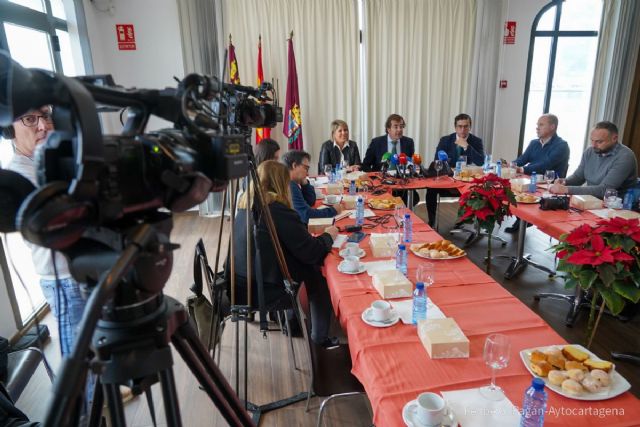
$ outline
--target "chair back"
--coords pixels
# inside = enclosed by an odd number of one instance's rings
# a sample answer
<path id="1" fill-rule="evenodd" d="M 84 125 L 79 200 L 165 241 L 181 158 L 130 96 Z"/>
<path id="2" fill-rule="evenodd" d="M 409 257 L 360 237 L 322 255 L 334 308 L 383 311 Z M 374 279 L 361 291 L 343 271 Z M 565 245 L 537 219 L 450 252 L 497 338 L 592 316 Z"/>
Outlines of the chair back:
<path id="1" fill-rule="evenodd" d="M 16 351 L 8 354 L 8 372 L 6 384 L 6 389 L 13 401 L 17 401 L 33 376 L 40 362 L 42 362 L 51 381 L 53 382 L 54 375 L 48 362 L 42 350 L 36 347 L 30 347 L 25 349 Z"/>
<path id="2" fill-rule="evenodd" d="M 341 344 L 334 347 L 326 348 L 313 342 L 311 338 L 310 308 L 305 287 L 303 283 L 298 290 L 297 303 L 303 326 L 303 332 L 308 343 L 311 362 L 311 379 L 313 392 L 317 395 L 322 397 L 336 394 L 354 392 L 364 392 L 364 387 L 351 373 L 352 365 L 348 344 Z"/>

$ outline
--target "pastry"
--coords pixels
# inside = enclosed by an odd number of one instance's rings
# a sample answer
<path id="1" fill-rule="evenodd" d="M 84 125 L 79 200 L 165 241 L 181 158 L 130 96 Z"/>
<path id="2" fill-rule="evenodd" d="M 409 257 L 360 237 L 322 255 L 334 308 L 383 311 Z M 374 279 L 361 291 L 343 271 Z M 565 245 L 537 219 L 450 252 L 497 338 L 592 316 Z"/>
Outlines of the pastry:
<path id="1" fill-rule="evenodd" d="M 571 369 L 566 371 L 567 373 L 568 378 L 574 380 L 578 382 L 582 381 L 585 377 L 585 371 L 584 371 L 580 369 Z"/>
<path id="2" fill-rule="evenodd" d="M 552 347 L 545 350 L 544 353 L 548 357 L 553 355 L 554 356 L 562 356 L 562 352 L 559 348 L 553 347 Z"/>
<path id="3" fill-rule="evenodd" d="M 544 361 L 540 361 L 535 363 L 531 363 L 530 367 L 533 372 L 537 375 L 541 377 L 546 377 L 553 367 L 546 360 Z"/>
<path id="4" fill-rule="evenodd" d="M 611 381 L 611 379 L 608 373 L 602 370 L 598 369 L 595 369 L 590 372 L 590 376 L 599 382 L 601 386 L 605 387 L 610 385 Z"/>
<path id="5" fill-rule="evenodd" d="M 590 370 L 598 369 L 606 372 L 610 372 L 613 367 L 612 363 L 608 361 L 599 361 L 591 359 L 588 359 L 583 362 L 586 367 Z"/>
<path id="6" fill-rule="evenodd" d="M 560 354 L 546 354 L 547 360 L 553 367 L 562 370 L 566 369 L 565 368 L 566 359 Z"/>
<path id="7" fill-rule="evenodd" d="M 561 385 L 563 381 L 567 379 L 566 372 L 567 371 L 556 370 L 552 370 L 548 372 L 548 378 L 550 383 L 554 385 L 560 386 Z"/>
<path id="8" fill-rule="evenodd" d="M 530 359 L 532 363 L 538 363 L 536 362 L 546 361 L 547 359 L 545 354 L 537 350 L 534 350 L 531 354 Z"/>
<path id="9" fill-rule="evenodd" d="M 584 389 L 580 383 L 574 380 L 570 379 L 566 379 L 562 384 L 562 390 L 568 393 L 573 395 L 577 395 L 581 394 L 584 390 Z"/>
<path id="10" fill-rule="evenodd" d="M 585 361 L 589 358 L 588 354 L 573 346 L 568 345 L 563 347 L 562 352 L 565 357 L 570 360 L 581 362 Z"/>
<path id="11" fill-rule="evenodd" d="M 588 371 L 588 368 L 583 364 L 579 362 L 575 361 L 566 361 L 564 369 L 566 370 L 579 369 L 584 371 Z"/>
<path id="12" fill-rule="evenodd" d="M 595 393 L 599 391 L 602 387 L 599 381 L 590 374 L 586 374 L 584 378 L 581 382 L 582 385 L 587 391 L 591 393 Z"/>

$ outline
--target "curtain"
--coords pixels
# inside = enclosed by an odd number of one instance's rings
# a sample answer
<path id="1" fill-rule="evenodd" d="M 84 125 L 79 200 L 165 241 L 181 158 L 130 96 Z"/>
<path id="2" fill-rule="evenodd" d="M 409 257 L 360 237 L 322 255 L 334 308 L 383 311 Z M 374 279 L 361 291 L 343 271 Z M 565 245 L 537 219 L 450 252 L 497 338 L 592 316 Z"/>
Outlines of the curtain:
<path id="1" fill-rule="evenodd" d="M 428 0 L 366 0 L 365 5 L 365 31 L 364 35 L 366 74 L 366 139 L 385 134 L 384 123 L 389 114 L 397 113 L 403 116 L 406 122 L 405 135 L 414 139 L 417 151 L 426 159 L 431 160 L 440 137 L 454 131 L 453 119 L 458 113 L 465 112 L 473 67 L 473 54 L 476 20 L 476 0 Z"/>
<path id="2" fill-rule="evenodd" d="M 230 33 L 236 52 L 241 85 L 256 85 L 256 72 L 258 36 L 262 35 L 263 63 L 265 81 L 276 80 L 280 105 L 284 106 L 287 77 L 287 40 L 292 30 L 298 76 L 304 147 L 312 156 L 311 165 L 317 164 L 321 144 L 330 137 L 330 123 L 335 119 L 343 119 L 349 124 L 351 140 L 360 141 L 359 78 L 359 33 L 357 0 L 223 0 L 224 36 L 223 44 L 227 46 Z M 282 124 L 278 124 L 271 134 L 273 139 L 277 140 L 283 150 L 287 150 L 287 143 L 282 131 Z M 316 168 L 312 167 L 313 174 Z"/>
<path id="3" fill-rule="evenodd" d="M 484 143 L 486 152 L 490 154 L 492 147 L 496 97 L 496 92 L 498 84 L 498 74 L 503 32 L 506 18 L 506 0 L 477 0 L 477 8 L 472 70 L 470 77 L 467 113 L 471 115 L 473 122 L 472 133 L 482 138 Z"/>
<path id="4" fill-rule="evenodd" d="M 220 76 L 221 66 L 221 56 L 219 39 L 220 25 L 220 4 L 214 0 L 179 0 L 177 3 L 181 30 L 185 75 L 193 72 L 216 76 Z"/>
<path id="5" fill-rule="evenodd" d="M 605 0 L 604 5 L 593 85 L 589 115 L 590 126 L 601 120 L 610 120 L 618 126 L 620 133 L 624 131 L 629 100 L 640 42 L 640 32 L 636 29 L 640 28 L 640 2 L 633 0 Z"/>

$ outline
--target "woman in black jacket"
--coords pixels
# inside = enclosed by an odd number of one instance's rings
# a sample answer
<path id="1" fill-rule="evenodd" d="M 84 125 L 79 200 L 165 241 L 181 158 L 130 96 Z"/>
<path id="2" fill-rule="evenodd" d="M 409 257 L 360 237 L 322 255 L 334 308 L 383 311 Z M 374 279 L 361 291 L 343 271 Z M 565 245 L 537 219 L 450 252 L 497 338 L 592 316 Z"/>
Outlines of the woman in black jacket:
<path id="1" fill-rule="evenodd" d="M 312 330 L 311 337 L 314 342 L 324 345 L 333 343 L 328 334 L 332 309 L 327 283 L 321 272 L 325 257 L 330 251 L 338 230 L 333 226 L 326 228 L 323 234 L 313 237 L 292 206 L 289 190 L 290 174 L 286 166 L 273 160 L 262 162 L 257 170 L 263 193 L 270 210 L 281 247 L 291 276 L 297 283 L 305 282 L 310 305 Z M 285 291 L 283 277 L 264 220 L 254 215 L 261 263 L 254 263 L 252 282 L 252 307 L 258 308 L 258 290 L 255 275 L 255 267 L 261 269 L 264 286 L 265 309 L 269 311 L 288 296 Z M 240 197 L 234 228 L 234 258 L 237 287 L 236 298 L 241 301 L 246 298 L 247 268 L 246 245 L 246 224 L 247 206 L 251 209 L 253 200 L 247 200 L 247 191 Z M 255 244 L 252 244 L 254 262 L 256 251 Z M 251 210 L 258 214 L 257 209 Z"/>
<path id="2" fill-rule="evenodd" d="M 356 170 L 360 169 L 361 161 L 358 147 L 356 142 L 349 140 L 349 129 L 347 123 L 342 120 L 334 120 L 331 124 L 331 139 L 322 144 L 319 157 L 318 174 L 323 174 L 325 165 L 329 164 L 335 167 L 336 164 L 342 164 L 343 159 L 348 166 L 348 171 Z"/>

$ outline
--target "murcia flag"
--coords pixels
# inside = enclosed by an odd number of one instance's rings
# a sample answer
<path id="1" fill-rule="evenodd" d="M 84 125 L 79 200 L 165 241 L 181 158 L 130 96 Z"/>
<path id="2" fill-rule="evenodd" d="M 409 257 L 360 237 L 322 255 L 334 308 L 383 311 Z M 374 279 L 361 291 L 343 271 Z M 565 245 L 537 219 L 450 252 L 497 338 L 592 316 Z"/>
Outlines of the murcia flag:
<path id="1" fill-rule="evenodd" d="M 303 142 L 301 113 L 299 96 L 297 75 L 294 51 L 292 39 L 293 33 L 292 31 L 288 43 L 288 75 L 284 115 L 283 132 L 288 139 L 290 149 L 294 149 L 303 150 Z"/>

